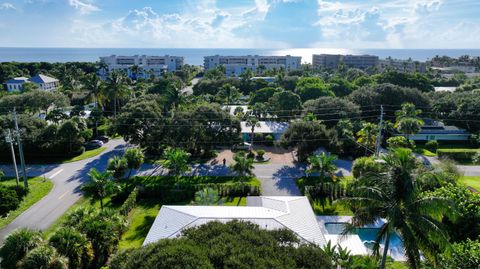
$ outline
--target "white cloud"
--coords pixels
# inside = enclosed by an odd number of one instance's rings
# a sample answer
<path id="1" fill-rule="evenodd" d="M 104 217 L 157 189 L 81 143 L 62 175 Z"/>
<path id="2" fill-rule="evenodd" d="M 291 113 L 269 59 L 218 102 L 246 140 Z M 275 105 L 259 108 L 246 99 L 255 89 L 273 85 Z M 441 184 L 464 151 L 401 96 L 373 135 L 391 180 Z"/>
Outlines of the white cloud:
<path id="1" fill-rule="evenodd" d="M 69 4 L 76 9 L 82 14 L 88 14 L 95 11 L 99 11 L 100 9 L 96 6 L 91 3 L 87 2 L 83 2 L 80 0 L 69 0 Z"/>
<path id="2" fill-rule="evenodd" d="M 16 8 L 13 4 L 6 2 L 1 4 L 0 5 L 0 10 L 15 10 Z"/>
<path id="3" fill-rule="evenodd" d="M 253 7 L 246 6 L 233 10 L 219 9 L 205 2 L 201 4 L 195 5 L 181 13 L 159 14 L 152 7 L 130 10 L 126 16 L 101 24 L 96 24 L 83 20 L 76 20 L 72 29 L 76 44 L 88 44 L 88 46 L 102 46 L 151 47 L 251 47 L 267 46 L 278 47 L 279 45 L 260 38 L 254 35 L 247 37 L 238 36 L 235 32 L 239 27 L 243 27 L 259 19 L 249 20 L 245 19 L 245 13 Z"/>

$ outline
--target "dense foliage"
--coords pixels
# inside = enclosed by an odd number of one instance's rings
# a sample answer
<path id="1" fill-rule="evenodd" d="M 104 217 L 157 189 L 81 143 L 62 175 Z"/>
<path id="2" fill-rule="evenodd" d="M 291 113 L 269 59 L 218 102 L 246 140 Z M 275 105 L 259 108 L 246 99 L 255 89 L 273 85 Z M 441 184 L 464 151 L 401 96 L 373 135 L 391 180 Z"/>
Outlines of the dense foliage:
<path id="1" fill-rule="evenodd" d="M 183 237 L 175 239 L 164 239 L 139 249 L 130 249 L 115 255 L 110 264 L 110 268 L 114 269 L 119 268 L 177 268 L 331 268 L 331 261 L 321 249 L 312 245 L 301 244 L 297 236 L 287 230 L 277 230 L 269 231 L 261 229 L 258 225 L 246 222 L 233 221 L 225 224 L 218 222 L 210 222 L 201 226 L 187 229 L 182 232 Z"/>

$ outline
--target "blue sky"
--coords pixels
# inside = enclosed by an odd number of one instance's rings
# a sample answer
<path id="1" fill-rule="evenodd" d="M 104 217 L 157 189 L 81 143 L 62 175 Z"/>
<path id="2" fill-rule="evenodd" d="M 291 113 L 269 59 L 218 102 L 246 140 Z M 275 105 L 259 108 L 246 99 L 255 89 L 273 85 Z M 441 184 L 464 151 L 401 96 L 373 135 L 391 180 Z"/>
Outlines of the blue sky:
<path id="1" fill-rule="evenodd" d="M 321 0 L 127 0 L 0 0 L 0 46 L 45 47 L 98 47 L 213 48 L 308 48 L 313 47 L 338 48 L 480 48 L 480 0 L 355 0 L 345 1 Z"/>

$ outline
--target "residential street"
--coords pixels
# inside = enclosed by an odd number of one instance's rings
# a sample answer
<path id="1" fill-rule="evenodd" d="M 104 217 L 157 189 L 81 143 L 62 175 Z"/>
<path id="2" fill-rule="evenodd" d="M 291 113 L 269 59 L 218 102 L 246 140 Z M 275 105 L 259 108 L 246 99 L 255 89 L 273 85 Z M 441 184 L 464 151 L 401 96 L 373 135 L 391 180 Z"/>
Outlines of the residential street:
<path id="1" fill-rule="evenodd" d="M 54 186 L 50 193 L 18 217 L 12 222 L 0 231 L 0 245 L 5 236 L 15 229 L 22 227 L 42 230 L 46 229 L 71 206 L 81 197 L 79 186 L 88 179 L 88 171 L 94 167 L 100 170 L 105 169 L 109 158 L 113 155 L 122 151 L 126 145 L 123 140 L 113 140 L 106 144 L 107 149 L 98 156 L 88 159 L 72 163 L 63 164 L 41 165 L 28 165 L 28 176 L 36 176 L 43 175 L 51 179 L 54 184 Z M 4 170 L 8 176 L 14 175 L 10 166 L 1 165 L 0 169 Z"/>
<path id="2" fill-rule="evenodd" d="M 16 228 L 23 227 L 42 230 L 46 229 L 72 205 L 81 197 L 79 186 L 89 179 L 87 173 L 94 167 L 101 171 L 105 169 L 109 158 L 116 154 L 121 154 L 127 145 L 123 140 L 113 140 L 106 144 L 107 149 L 100 155 L 92 158 L 72 163 L 64 164 L 38 165 L 29 165 L 27 169 L 28 176 L 45 176 L 51 179 L 54 184 L 52 191 L 45 197 L 22 214 L 6 227 L 0 231 L 0 244 L 5 236 Z M 260 181 L 263 195 L 270 196 L 280 196 L 301 195 L 294 181 L 294 179 L 305 175 L 305 165 L 274 163 L 254 164 L 254 173 Z M 214 175 L 221 176 L 232 175 L 228 167 L 221 164 L 202 164 L 192 166 L 191 175 Z M 159 167 L 149 164 L 145 164 L 134 174 L 141 175 L 160 175 L 165 172 Z M 338 167 L 337 175 L 351 176 L 352 161 L 340 159 L 335 162 Z M 480 176 L 480 166 L 457 166 L 468 176 Z M 11 166 L 0 165 L 0 169 L 4 170 L 6 174 L 10 176 L 14 174 Z M 435 158 L 424 158 L 430 163 L 438 162 Z"/>

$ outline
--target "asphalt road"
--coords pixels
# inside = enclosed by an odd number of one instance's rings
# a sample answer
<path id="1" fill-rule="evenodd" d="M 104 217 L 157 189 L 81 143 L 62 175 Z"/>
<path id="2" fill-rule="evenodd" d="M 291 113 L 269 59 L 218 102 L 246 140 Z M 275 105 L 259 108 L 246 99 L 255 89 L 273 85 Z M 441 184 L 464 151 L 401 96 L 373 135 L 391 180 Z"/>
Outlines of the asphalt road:
<path id="1" fill-rule="evenodd" d="M 107 149 L 99 155 L 88 159 L 72 163 L 62 164 L 40 165 L 34 165 L 28 166 L 27 174 L 30 176 L 37 176 L 42 175 L 52 180 L 54 186 L 50 193 L 23 213 L 12 222 L 0 231 L 0 245 L 5 237 L 14 230 L 23 227 L 33 229 L 44 230 L 48 228 L 62 215 L 81 197 L 80 186 L 88 180 L 88 173 L 90 169 L 95 168 L 99 170 L 104 170 L 107 165 L 108 159 L 114 155 L 119 154 L 124 150 L 126 143 L 121 139 L 119 140 L 113 140 L 106 144 Z M 12 168 L 4 165 L 0 167 L 8 175 L 13 175 Z"/>

